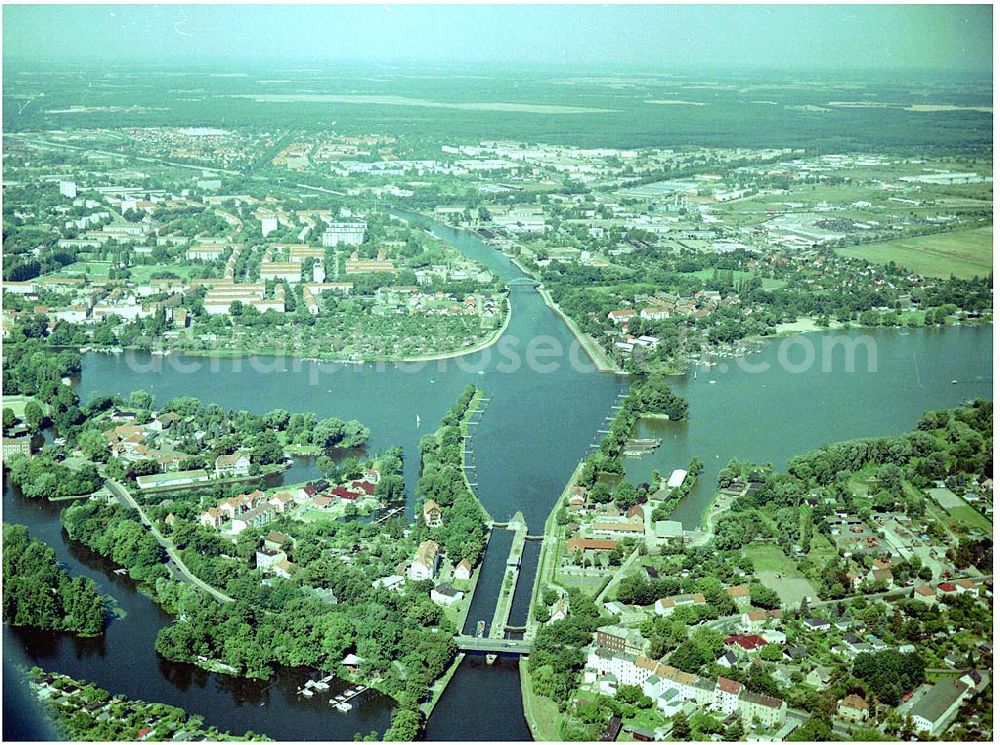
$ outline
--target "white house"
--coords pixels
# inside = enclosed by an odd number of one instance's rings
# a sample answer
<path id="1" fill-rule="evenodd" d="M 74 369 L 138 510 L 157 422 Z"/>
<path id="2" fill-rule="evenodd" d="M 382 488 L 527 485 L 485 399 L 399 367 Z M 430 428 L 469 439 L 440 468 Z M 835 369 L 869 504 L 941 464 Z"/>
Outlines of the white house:
<path id="1" fill-rule="evenodd" d="M 417 581 L 431 579 L 436 575 L 439 562 L 439 546 L 434 540 L 428 540 L 421 543 L 419 546 L 414 559 L 410 566 L 409 573 L 410 579 Z"/>
<path id="2" fill-rule="evenodd" d="M 250 459 L 245 455 L 238 451 L 236 453 L 217 456 L 215 463 L 215 471 L 217 475 L 229 475 L 242 476 L 249 475 Z"/>
<path id="3" fill-rule="evenodd" d="M 465 594 L 447 583 L 441 583 L 432 589 L 430 593 L 430 597 L 433 602 L 439 605 L 448 606 L 453 605 L 461 601 Z"/>

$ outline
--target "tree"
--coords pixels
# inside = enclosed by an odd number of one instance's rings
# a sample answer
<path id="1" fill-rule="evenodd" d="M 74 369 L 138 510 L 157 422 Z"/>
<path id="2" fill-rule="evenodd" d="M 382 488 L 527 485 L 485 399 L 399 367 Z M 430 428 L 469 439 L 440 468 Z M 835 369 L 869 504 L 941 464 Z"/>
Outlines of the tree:
<path id="1" fill-rule="evenodd" d="M 105 460 L 108 455 L 107 441 L 101 433 L 95 430 L 86 430 L 77 438 L 77 444 L 86 459 L 94 461 Z"/>
<path id="2" fill-rule="evenodd" d="M 32 432 L 37 432 L 41 430 L 44 419 L 43 411 L 40 405 L 34 400 L 30 400 L 25 404 L 24 415 L 24 419 L 26 427 Z"/>
<path id="3" fill-rule="evenodd" d="M 673 739 L 677 741 L 687 741 L 691 739 L 691 728 L 690 723 L 686 715 L 682 711 L 673 717 L 672 729 L 670 734 Z"/>
<path id="4" fill-rule="evenodd" d="M 4 407 L 2 417 L 3 415 L 3 424 L 2 424 L 4 432 L 10 431 L 14 426 L 17 420 L 17 418 L 12 408 L 8 407 Z"/>
<path id="5" fill-rule="evenodd" d="M 129 398 L 129 405 L 135 409 L 152 410 L 154 403 L 154 396 L 146 390 L 140 389 L 131 392 Z"/>

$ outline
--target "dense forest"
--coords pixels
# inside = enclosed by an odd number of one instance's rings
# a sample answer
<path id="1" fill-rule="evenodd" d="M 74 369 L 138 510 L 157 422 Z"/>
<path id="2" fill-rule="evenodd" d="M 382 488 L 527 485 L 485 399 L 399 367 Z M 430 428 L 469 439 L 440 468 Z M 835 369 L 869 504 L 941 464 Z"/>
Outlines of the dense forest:
<path id="1" fill-rule="evenodd" d="M 98 490 L 103 482 L 95 466 L 89 463 L 83 465 L 77 470 L 72 469 L 48 456 L 38 455 L 33 457 L 25 456 L 15 456 L 5 463 L 5 468 L 9 468 L 11 481 L 18 486 L 24 495 L 33 498 L 45 498 L 88 495 Z"/>
<path id="2" fill-rule="evenodd" d="M 24 626 L 47 630 L 67 631 L 83 636 L 95 636 L 103 633 L 110 598 L 99 594 L 95 581 L 85 577 L 71 577 L 59 564 L 52 549 L 31 536 L 25 526 L 3 524 L 3 619 L 14 626 Z"/>

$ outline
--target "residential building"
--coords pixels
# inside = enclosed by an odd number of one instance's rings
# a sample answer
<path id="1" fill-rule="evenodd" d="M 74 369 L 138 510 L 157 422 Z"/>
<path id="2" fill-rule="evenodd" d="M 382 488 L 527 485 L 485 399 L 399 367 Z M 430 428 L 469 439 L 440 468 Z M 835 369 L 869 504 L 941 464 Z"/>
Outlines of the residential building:
<path id="1" fill-rule="evenodd" d="M 577 537 L 567 540 L 567 553 L 571 554 L 578 550 L 582 552 L 591 551 L 612 551 L 617 548 L 618 544 L 616 540 Z"/>
<path id="2" fill-rule="evenodd" d="M 170 487 L 184 487 L 210 481 L 210 477 L 208 473 L 200 468 L 195 470 L 137 476 L 136 481 L 140 490 Z"/>
<path id="3" fill-rule="evenodd" d="M 740 585 L 727 588 L 726 593 L 728 597 L 732 600 L 740 611 L 744 611 L 749 608 L 751 601 L 749 592 L 749 588 L 745 585 Z"/>
<path id="4" fill-rule="evenodd" d="M 247 528 L 252 527 L 259 527 L 269 522 L 274 516 L 275 510 L 271 505 L 263 504 L 247 512 L 241 514 L 233 519 L 231 529 L 233 534 L 237 535 Z"/>
<path id="5" fill-rule="evenodd" d="M 771 696 L 760 694 L 744 689 L 740 694 L 738 700 L 738 710 L 745 727 L 756 726 L 772 729 L 781 726 L 785 721 L 787 713 L 787 706 L 786 702 Z M 720 678 L 720 686 L 723 679 Z"/>
<path id="6" fill-rule="evenodd" d="M 442 526 L 442 511 L 439 505 L 433 500 L 427 500 L 424 504 L 422 509 L 423 519 L 426 525 L 431 528 L 436 528 Z"/>
<path id="7" fill-rule="evenodd" d="M 359 222 L 352 223 L 344 222 L 336 222 L 330 224 L 322 236 L 322 245 L 325 247 L 335 247 L 339 245 L 346 245 L 355 246 L 359 245 L 363 242 L 367 224 Z"/>
<path id="8" fill-rule="evenodd" d="M 27 435 L 18 437 L 3 437 L 2 446 L 2 452 L 5 462 L 7 458 L 19 455 L 31 455 L 31 437 Z"/>
<path id="9" fill-rule="evenodd" d="M 740 695 L 744 690 L 743 684 L 724 677 L 720 677 L 715 688 L 712 699 L 711 708 L 724 714 L 731 714 L 739 708 Z"/>
<path id="10" fill-rule="evenodd" d="M 439 605 L 449 606 L 460 602 L 464 596 L 464 593 L 458 590 L 448 583 L 442 583 L 431 589 L 430 597 L 433 602 Z"/>
<path id="11" fill-rule="evenodd" d="M 654 605 L 654 612 L 660 616 L 667 617 L 671 615 L 677 607 L 700 605 L 704 605 L 706 602 L 704 595 L 700 593 L 692 594 L 681 594 L 670 597 L 658 599 Z"/>
<path id="12" fill-rule="evenodd" d="M 931 687 L 912 707 L 909 712 L 916 731 L 936 738 L 944 732 L 954 719 L 962 703 L 969 694 L 970 690 L 966 684 L 952 678 L 944 678 Z"/>
<path id="13" fill-rule="evenodd" d="M 250 459 L 239 451 L 231 454 L 217 456 L 215 463 L 215 471 L 218 476 L 244 476 L 249 474 Z"/>
<path id="14" fill-rule="evenodd" d="M 409 570 L 410 579 L 417 581 L 422 580 L 433 579 L 437 572 L 439 561 L 439 544 L 432 540 L 427 540 L 420 544 Z"/>
<path id="15" fill-rule="evenodd" d="M 271 570 L 277 563 L 283 559 L 287 559 L 285 552 L 279 549 L 274 549 L 265 547 L 256 551 L 255 555 L 256 567 L 261 570 L 266 571 Z"/>
<path id="16" fill-rule="evenodd" d="M 850 694 L 843 699 L 838 703 L 837 714 L 841 718 L 854 723 L 860 723 L 867 719 L 868 715 L 868 704 L 863 698 L 855 694 Z"/>
<path id="17" fill-rule="evenodd" d="M 645 647 L 646 641 L 638 630 L 616 625 L 608 625 L 597 629 L 595 639 L 597 646 L 613 651 L 621 652 L 636 655 L 642 654 Z"/>

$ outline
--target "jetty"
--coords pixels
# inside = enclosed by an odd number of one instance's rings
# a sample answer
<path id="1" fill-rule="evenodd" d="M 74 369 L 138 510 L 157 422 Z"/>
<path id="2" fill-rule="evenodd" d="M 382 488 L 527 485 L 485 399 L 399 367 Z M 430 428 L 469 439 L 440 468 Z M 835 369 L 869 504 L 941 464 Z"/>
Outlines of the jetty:
<path id="1" fill-rule="evenodd" d="M 344 693 L 336 696 L 329 700 L 329 704 L 341 712 L 346 712 L 352 710 L 352 704 L 349 702 L 369 690 L 369 686 L 360 685 L 347 689 Z"/>
<path id="2" fill-rule="evenodd" d="M 662 441 L 660 438 L 633 438 L 628 441 L 625 447 L 623 454 L 627 457 L 640 457 L 655 450 L 661 445 Z"/>

